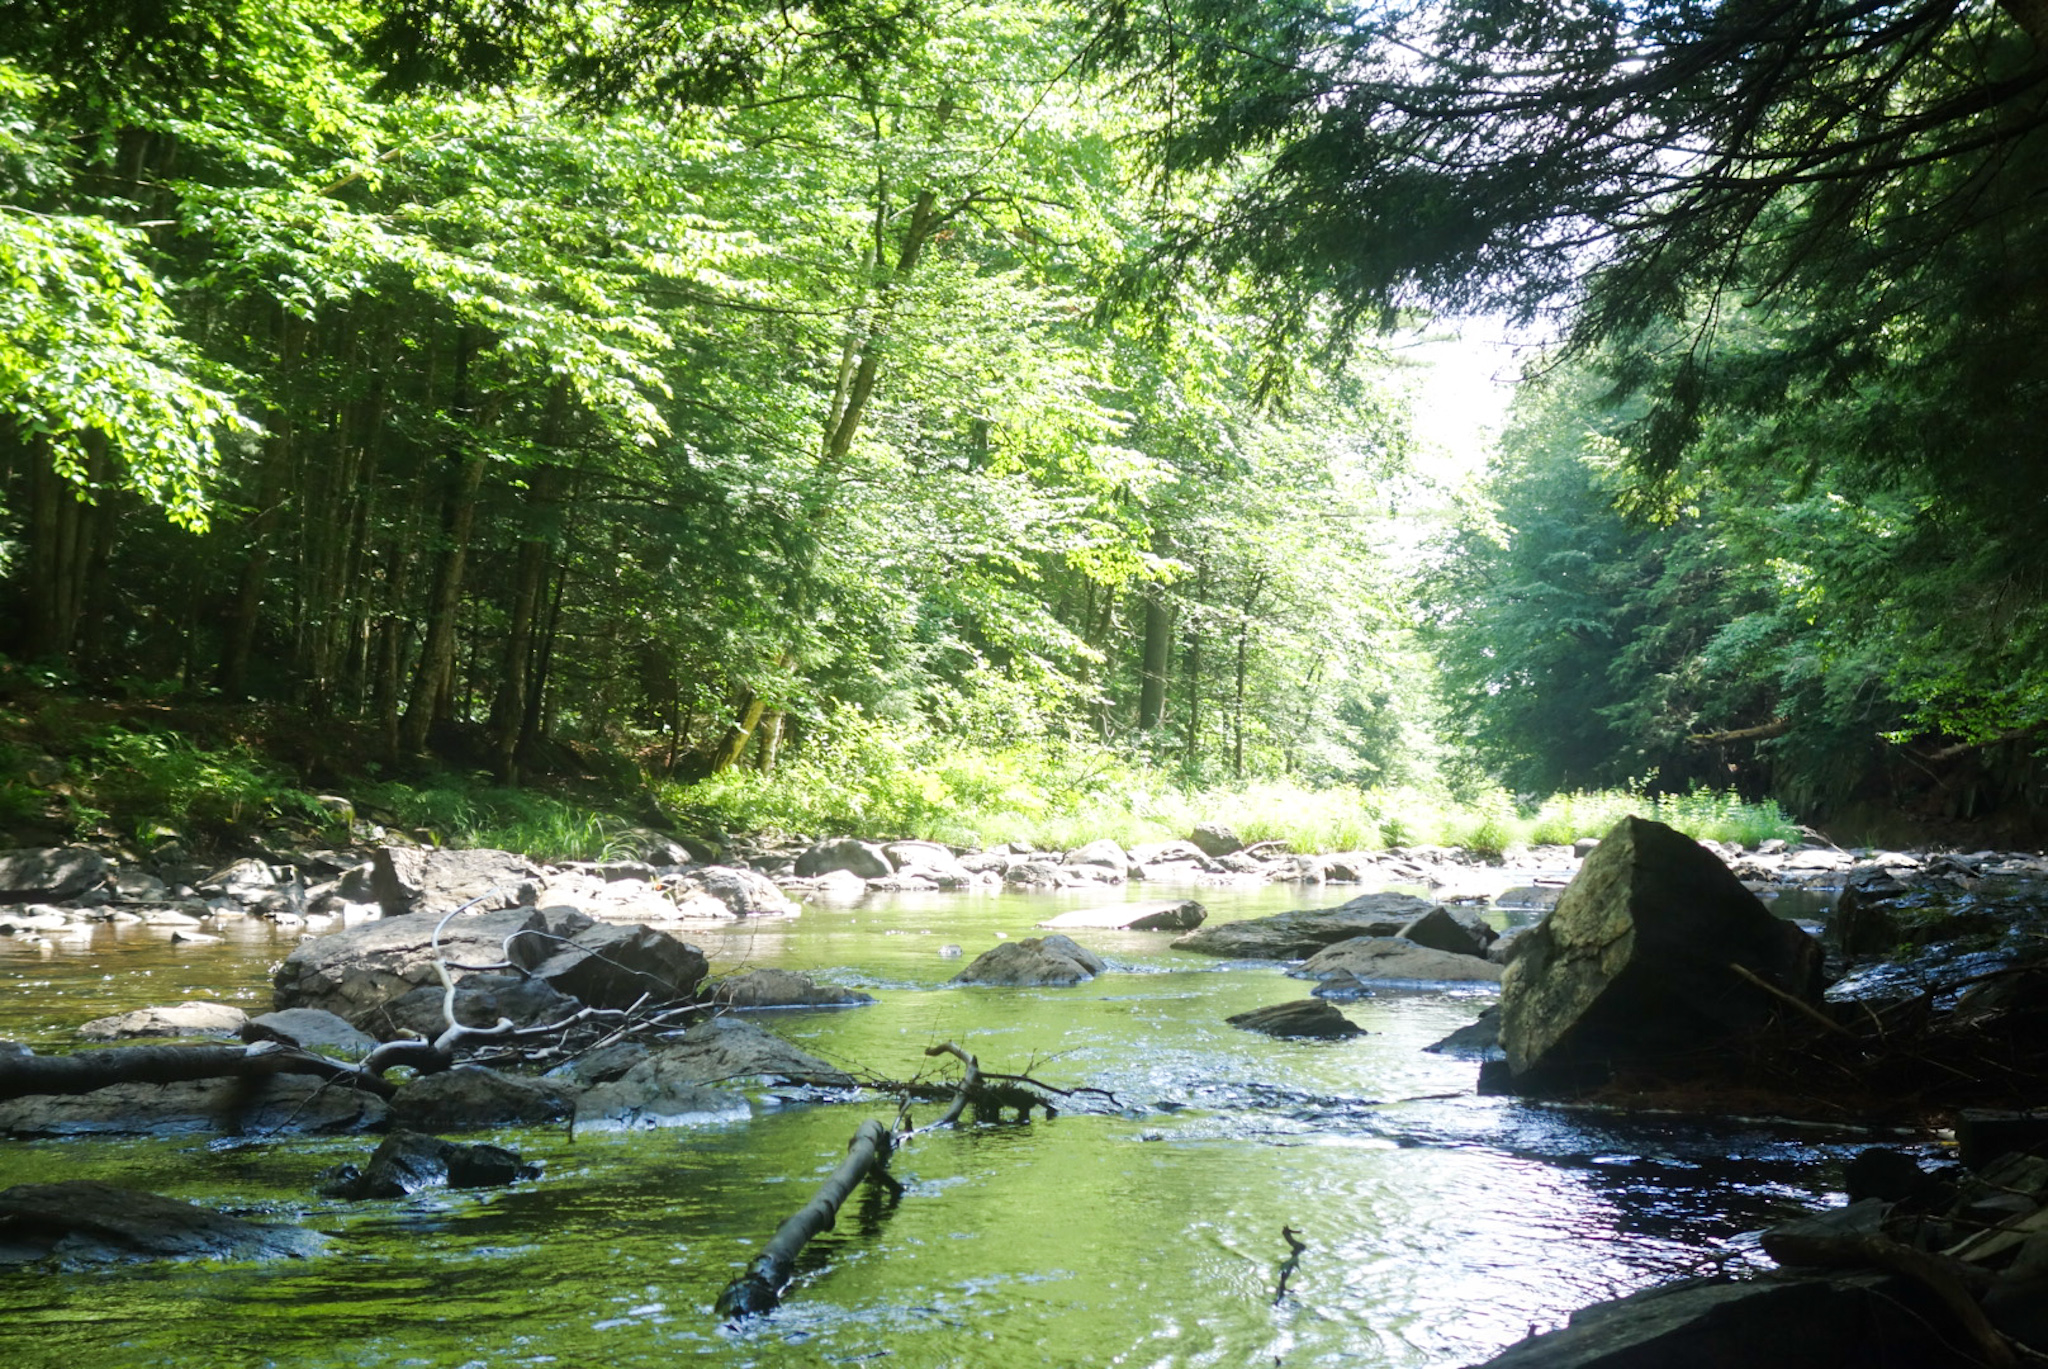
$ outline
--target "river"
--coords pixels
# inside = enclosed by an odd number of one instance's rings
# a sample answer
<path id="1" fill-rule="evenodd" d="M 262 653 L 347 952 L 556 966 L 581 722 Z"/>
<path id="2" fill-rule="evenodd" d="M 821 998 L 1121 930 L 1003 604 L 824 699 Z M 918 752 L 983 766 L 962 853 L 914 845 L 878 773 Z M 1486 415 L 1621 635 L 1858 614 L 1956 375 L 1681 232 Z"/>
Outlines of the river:
<path id="1" fill-rule="evenodd" d="M 7 1369 L 240 1366 L 774 1366 L 1249 1365 L 1440 1366 L 1470 1363 L 1592 1301 L 1684 1274 L 1762 1260 L 1748 1234 L 1790 1206 L 1826 1200 L 1861 1137 L 1778 1125 L 1616 1116 L 1472 1095 L 1476 1064 L 1422 1049 L 1475 1016 L 1489 994 L 1392 989 L 1345 1009 L 1370 1035 L 1338 1044 L 1275 1040 L 1227 1027 L 1225 1016 L 1306 993 L 1275 966 L 1220 962 L 1171 950 L 1167 933 L 1080 933 L 1111 971 L 1076 989 L 999 990 L 944 987 L 963 962 L 939 954 L 951 942 L 968 956 L 1088 897 L 996 894 L 894 896 L 787 920 L 687 932 L 724 972 L 746 965 L 800 969 L 877 995 L 875 1007 L 757 1017 L 811 1052 L 886 1077 L 917 1073 L 927 1044 L 952 1040 L 990 1067 L 1110 1092 L 1049 1119 L 922 1136 L 896 1156 L 900 1201 L 867 1191 L 807 1253 L 797 1284 L 774 1315 L 731 1329 L 710 1314 L 717 1292 L 833 1165 L 861 1118 L 894 1115 L 886 1100 L 822 1104 L 760 1089 L 752 1121 L 621 1135 L 519 1130 L 490 1137 L 546 1164 L 544 1178 L 511 1189 L 350 1204 L 313 1197 L 316 1172 L 372 1149 L 365 1137 L 36 1141 L 0 1145 L 0 1185 L 90 1177 L 313 1228 L 336 1238 L 325 1257 L 266 1265 L 166 1265 L 0 1278 L 0 1361 Z M 138 1006 L 208 997 L 266 1010 L 269 970 L 299 936 L 252 919 L 223 923 L 221 944 L 187 946 L 140 927 L 40 948 L 0 939 L 0 1035 L 57 1050 L 87 1018 Z M 1199 891 L 1213 922 L 1344 900 L 1345 892 L 1266 887 Z M 1287 1225 L 1307 1246 L 1277 1299 Z"/>

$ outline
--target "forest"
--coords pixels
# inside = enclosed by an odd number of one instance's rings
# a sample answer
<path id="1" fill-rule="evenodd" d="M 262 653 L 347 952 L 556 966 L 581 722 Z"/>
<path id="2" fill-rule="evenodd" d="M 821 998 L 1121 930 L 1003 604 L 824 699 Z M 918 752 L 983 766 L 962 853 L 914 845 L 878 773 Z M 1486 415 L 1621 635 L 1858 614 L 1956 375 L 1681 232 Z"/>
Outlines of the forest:
<path id="1" fill-rule="evenodd" d="M 2035 416 L 2048 389 L 2043 10 L 2036 0 L 1335 6 L 1314 0 L 823 0 L 801 7 L 707 0 L 7 0 L 0 8 L 0 722 L 0 806 L 26 816 L 66 727 L 73 774 L 185 744 L 259 747 L 311 784 L 441 772 L 504 791 L 574 773 L 712 821 L 916 828 L 915 812 L 1047 785 L 1334 789 L 1498 807 L 1581 790 L 1726 791 L 1817 823 L 1980 822 L 2030 832 L 2048 707 L 2048 475 Z M 1451 477 L 1414 433 L 1415 367 L 1394 343 L 1484 315 L 1533 335 L 1510 418 L 1479 478 Z M 118 703 L 110 730 L 57 721 L 54 697 Z"/>

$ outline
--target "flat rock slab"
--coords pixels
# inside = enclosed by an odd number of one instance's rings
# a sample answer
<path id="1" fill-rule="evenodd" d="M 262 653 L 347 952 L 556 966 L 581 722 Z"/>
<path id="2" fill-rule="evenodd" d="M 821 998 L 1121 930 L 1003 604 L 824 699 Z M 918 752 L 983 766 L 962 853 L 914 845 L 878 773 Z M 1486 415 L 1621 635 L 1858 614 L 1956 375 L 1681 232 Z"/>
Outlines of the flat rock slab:
<path id="1" fill-rule="evenodd" d="M 1082 929 L 1188 931 L 1199 927 L 1206 917 L 1206 909 L 1195 899 L 1182 899 L 1124 903 L 1066 912 L 1036 924 L 1040 929 L 1059 930 Z"/>
<path id="2" fill-rule="evenodd" d="M 1295 978 L 1321 979 L 1347 973 L 1362 981 L 1458 982 L 1491 983 L 1501 980 L 1503 968 L 1478 956 L 1438 950 L 1395 937 L 1356 937 L 1328 946 L 1288 973 Z"/>
<path id="3" fill-rule="evenodd" d="M 1911 1364 L 1917 1369 L 1958 1369 L 1981 1362 L 1963 1351 L 1969 1340 L 1954 1328 L 1925 1291 L 1873 1273 L 1820 1277 L 1777 1273 L 1739 1282 L 1699 1279 L 1649 1290 L 1576 1312 L 1565 1327 L 1523 1341 L 1484 1363 L 1490 1369 L 1845 1369 Z"/>
<path id="4" fill-rule="evenodd" d="M 1055 934 L 1044 937 L 1001 943 L 976 958 L 950 982 L 958 984 L 1009 987 L 1067 987 L 1087 981 L 1107 968 L 1100 958 L 1063 935 Z"/>
<path id="5" fill-rule="evenodd" d="M 76 1180 L 50 1184 L 22 1185 L 0 1191 L 0 1268 L 46 1261 L 69 1268 L 158 1259 L 250 1260 L 307 1257 L 322 1252 L 328 1240 L 321 1234 L 293 1227 L 256 1224 L 155 1194 L 121 1188 L 94 1181 Z"/>
<path id="6" fill-rule="evenodd" d="M 751 1117 L 751 1107 L 743 1096 L 713 1087 L 694 1076 L 701 1074 L 704 1057 L 694 1051 L 676 1055 L 650 1054 L 617 1077 L 590 1087 L 576 1100 L 575 1125 L 577 1132 L 637 1130 L 742 1121 Z"/>
<path id="7" fill-rule="evenodd" d="M 377 1039 L 359 1030 L 337 1015 L 317 1009 L 298 1008 L 265 1013 L 249 1019 L 239 1033 L 245 1041 L 280 1040 L 310 1050 L 339 1056 L 352 1061 L 359 1060 L 375 1047 Z"/>
<path id="8" fill-rule="evenodd" d="M 247 1014 L 239 1007 L 205 1002 L 190 1001 L 176 1005 L 147 1007 L 120 1014 L 94 1019 L 80 1026 L 77 1033 L 82 1039 L 104 1041 L 141 1037 L 185 1037 L 200 1036 L 237 1037 L 248 1020 Z"/>
<path id="9" fill-rule="evenodd" d="M 1233 1015 L 1224 1020 L 1239 1029 L 1288 1038 L 1344 1039 L 1368 1034 L 1326 1000 L 1311 998 L 1267 1007 Z"/>
<path id="10" fill-rule="evenodd" d="M 713 1004 L 739 1010 L 756 1010 L 817 1007 L 842 1007 L 868 1005 L 877 1002 L 872 995 L 832 985 L 820 984 L 809 975 L 780 969 L 765 968 L 745 972 L 721 980 L 711 989 L 709 997 Z"/>
<path id="11" fill-rule="evenodd" d="M 648 1058 L 662 1060 L 662 1076 L 692 1083 L 722 1083 L 738 1081 L 781 1080 L 834 1087 L 851 1087 L 856 1081 L 847 1073 L 803 1051 L 753 1023 L 723 1015 L 697 1024 L 673 1043 L 660 1048 Z"/>
<path id="12" fill-rule="evenodd" d="M 1437 906 L 1426 900 L 1398 893 L 1367 894 L 1334 908 L 1301 910 L 1203 928 L 1171 943 L 1177 949 L 1230 958 L 1288 960 L 1305 958 L 1336 942 L 1360 936 L 1391 937 Z"/>
<path id="13" fill-rule="evenodd" d="M 125 1083 L 74 1095 L 32 1095 L 0 1101 L 0 1137 L 57 1137 L 151 1135 L 329 1134 L 379 1130 L 389 1121 L 389 1105 L 373 1094 L 323 1083 L 307 1075 L 279 1075 L 260 1080 L 208 1079 L 161 1084 Z"/>

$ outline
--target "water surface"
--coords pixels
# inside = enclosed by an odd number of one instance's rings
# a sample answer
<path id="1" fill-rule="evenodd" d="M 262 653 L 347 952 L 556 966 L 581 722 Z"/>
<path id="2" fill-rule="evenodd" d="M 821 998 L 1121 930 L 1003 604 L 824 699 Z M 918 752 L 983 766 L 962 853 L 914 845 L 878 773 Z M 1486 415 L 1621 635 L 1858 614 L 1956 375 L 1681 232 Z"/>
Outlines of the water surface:
<path id="1" fill-rule="evenodd" d="M 894 1114 L 883 1098 L 828 1104 L 757 1090 L 753 1121 L 625 1135 L 528 1130 L 493 1137 L 547 1164 L 544 1178 L 507 1190 L 344 1205 L 311 1196 L 316 1172 L 372 1148 L 364 1138 L 32 1142 L 0 1147 L 0 1184 L 91 1177 L 304 1224 L 335 1237 L 326 1257 L 266 1266 L 165 1265 L 0 1279 L 0 1361 L 11 1368 L 143 1366 L 886 1365 L 1452 1365 L 1472 1362 L 1588 1302 L 1678 1275 L 1760 1259 L 1746 1234 L 1789 1205 L 1824 1198 L 1857 1138 L 1785 1127 L 1606 1117 L 1472 1095 L 1476 1064 L 1422 1050 L 1491 1001 L 1484 991 L 1394 990 L 1344 1008 L 1369 1036 L 1337 1044 L 1277 1041 L 1227 1027 L 1228 1014 L 1305 995 L 1276 965 L 1219 962 L 1170 950 L 1168 933 L 1078 933 L 1112 968 L 1091 984 L 1056 991 L 944 987 L 963 960 L 1046 916 L 1103 895 L 901 896 L 742 927 L 691 929 L 721 972 L 752 965 L 808 970 L 877 995 L 876 1007 L 757 1018 L 819 1055 L 885 1078 L 931 1069 L 923 1048 L 950 1039 L 995 1068 L 1096 1091 L 1053 1120 L 978 1126 L 921 1137 L 895 1159 L 902 1199 L 865 1191 L 811 1249 L 782 1309 L 743 1328 L 720 1327 L 709 1310 L 719 1290 L 835 1163 L 861 1118 Z M 143 928 L 39 948 L 0 940 L 0 1034 L 55 1049 L 87 1018 L 144 1004 L 204 996 L 267 1008 L 269 969 L 303 933 L 234 919 L 218 945 L 186 946 Z M 1215 921 L 1341 901 L 1349 890 L 1197 890 Z M 1287 1225 L 1308 1247 L 1276 1300 Z"/>

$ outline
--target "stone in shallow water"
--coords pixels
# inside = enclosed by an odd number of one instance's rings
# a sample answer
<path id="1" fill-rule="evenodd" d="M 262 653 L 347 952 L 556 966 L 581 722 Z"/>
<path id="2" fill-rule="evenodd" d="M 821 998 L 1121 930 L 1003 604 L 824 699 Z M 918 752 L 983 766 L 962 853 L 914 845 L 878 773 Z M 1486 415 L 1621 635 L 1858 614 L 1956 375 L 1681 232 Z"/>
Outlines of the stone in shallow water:
<path id="1" fill-rule="evenodd" d="M 1343 1039 L 1367 1034 L 1332 1004 L 1321 999 L 1311 998 L 1262 1008 L 1229 1016 L 1226 1022 L 1241 1029 L 1279 1037 L 1331 1039 Z"/>
<path id="2" fill-rule="evenodd" d="M 1336 942 L 1358 936 L 1392 936 L 1437 905 L 1412 896 L 1393 892 L 1364 895 L 1337 907 L 1293 911 L 1266 917 L 1208 926 L 1173 941 L 1174 948 L 1230 958 L 1293 960 L 1307 957 Z"/>
<path id="3" fill-rule="evenodd" d="M 1198 901 L 1190 899 L 1122 903 L 1067 912 L 1037 923 L 1040 929 L 1060 930 L 1079 928 L 1119 930 L 1160 930 L 1187 931 L 1200 926 L 1207 912 Z"/>
<path id="4" fill-rule="evenodd" d="M 952 983 L 1016 987 L 1065 987 L 1087 981 L 1107 967 L 1097 956 L 1061 934 L 1002 943 L 979 956 L 953 978 Z"/>
<path id="5" fill-rule="evenodd" d="M 155 1194 L 120 1188 L 96 1181 L 76 1180 L 50 1184 L 16 1186 L 0 1192 L 0 1267 L 48 1260 L 64 1268 L 157 1259 L 266 1259 L 315 1255 L 327 1245 L 325 1236 L 298 1228 L 255 1224 Z"/>
<path id="6" fill-rule="evenodd" d="M 137 1037 L 237 1036 L 248 1019 L 245 1011 L 235 1006 L 195 1001 L 188 1001 L 177 1005 L 148 1007 L 90 1021 L 77 1028 L 82 1039 L 102 1041 Z"/>
<path id="7" fill-rule="evenodd" d="M 1356 937 L 1328 946 L 1288 973 L 1295 978 L 1318 979 L 1346 972 L 1363 981 L 1458 982 L 1496 983 L 1503 973 L 1501 967 L 1479 956 L 1437 950 L 1396 937 Z"/>

